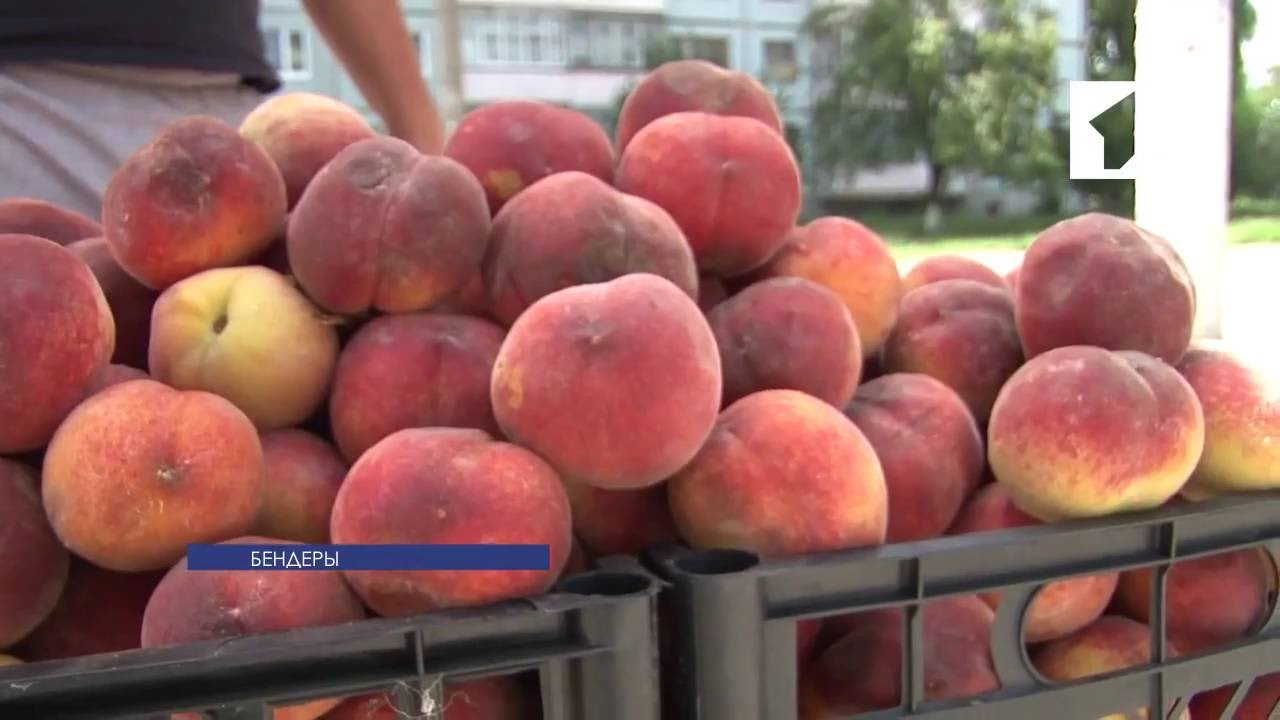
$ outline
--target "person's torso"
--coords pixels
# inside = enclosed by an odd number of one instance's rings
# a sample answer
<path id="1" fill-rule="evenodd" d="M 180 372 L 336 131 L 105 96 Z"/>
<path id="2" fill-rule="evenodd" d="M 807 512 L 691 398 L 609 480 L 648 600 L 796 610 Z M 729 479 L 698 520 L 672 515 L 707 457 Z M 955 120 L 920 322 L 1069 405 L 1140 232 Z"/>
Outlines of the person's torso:
<path id="1" fill-rule="evenodd" d="M 258 24 L 259 0 L 50 0 L 0 0 L 0 63 L 75 63 L 130 66 L 237 74 L 247 83 L 265 92 L 274 90 L 281 84 L 275 71 L 267 61 Z"/>

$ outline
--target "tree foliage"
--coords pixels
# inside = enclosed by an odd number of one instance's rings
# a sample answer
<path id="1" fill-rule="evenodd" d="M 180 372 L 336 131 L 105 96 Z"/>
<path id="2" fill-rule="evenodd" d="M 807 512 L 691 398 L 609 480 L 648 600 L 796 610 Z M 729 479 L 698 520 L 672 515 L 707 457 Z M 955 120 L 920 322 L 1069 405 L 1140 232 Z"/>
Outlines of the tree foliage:
<path id="1" fill-rule="evenodd" d="M 1056 89 L 1056 29 L 1052 16 L 1019 0 L 867 0 L 861 3 L 835 4 L 819 9 L 809 18 L 808 29 L 820 43 L 827 43 L 835 60 L 813 110 L 813 143 L 816 157 L 827 167 L 852 169 L 925 159 L 932 169 L 931 199 L 937 200 L 949 173 L 972 171 L 1019 180 L 1040 179 L 1061 170 L 1047 122 Z"/>

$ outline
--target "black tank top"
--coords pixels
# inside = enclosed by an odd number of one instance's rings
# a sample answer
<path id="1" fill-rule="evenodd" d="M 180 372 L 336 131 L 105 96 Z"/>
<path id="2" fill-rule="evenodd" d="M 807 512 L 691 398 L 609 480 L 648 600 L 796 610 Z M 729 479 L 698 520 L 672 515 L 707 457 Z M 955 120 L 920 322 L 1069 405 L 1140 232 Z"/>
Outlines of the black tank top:
<path id="1" fill-rule="evenodd" d="M 267 60 L 258 23 L 259 0 L 0 0 L 0 64 L 17 63 L 67 62 L 126 65 L 237 73 L 246 84 L 268 93 L 280 87 L 279 77 Z"/>

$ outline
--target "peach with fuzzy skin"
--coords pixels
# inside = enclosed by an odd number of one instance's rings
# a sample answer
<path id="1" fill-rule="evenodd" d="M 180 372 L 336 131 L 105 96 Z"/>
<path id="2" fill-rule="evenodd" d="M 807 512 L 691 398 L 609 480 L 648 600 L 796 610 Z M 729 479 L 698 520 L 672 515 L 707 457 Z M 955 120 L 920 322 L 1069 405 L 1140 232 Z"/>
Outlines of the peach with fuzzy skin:
<path id="1" fill-rule="evenodd" d="M 290 427 L 308 419 L 324 402 L 337 360 L 339 346 L 338 333 L 314 305 L 282 275 L 262 266 L 211 269 L 183 280 L 164 291 L 154 305 L 149 358 L 150 373 L 158 380 L 180 390 L 200 390 L 215 393 L 231 401 L 263 431 Z"/>
<path id="2" fill-rule="evenodd" d="M 596 177 L 583 172 L 571 171 L 559 173 L 538 181 L 507 203 L 495 218 L 484 266 L 484 277 L 492 307 L 499 321 L 508 326 L 532 303 L 550 293 L 571 286 L 608 281 L 630 273 L 648 273 L 664 277 L 696 300 L 699 281 L 692 252 L 675 221 L 661 208 L 645 199 L 623 194 Z"/>
<path id="3" fill-rule="evenodd" d="M 903 293 L 898 267 L 887 246 L 876 233 L 856 221 L 839 217 L 823 217 L 794 229 L 784 245 L 758 274 L 763 277 L 792 276 L 806 278 L 833 290 L 848 306 L 858 329 L 863 352 L 868 356 L 878 354 L 896 320 L 899 303 Z"/>
<path id="4" fill-rule="evenodd" d="M 0 362 L 0 453 L 16 454 L 39 449 L 46 445 L 60 422 L 84 396 L 97 373 L 107 365 L 114 350 L 115 326 L 106 298 L 88 266 L 72 252 L 48 240 L 28 235 L 0 235 Z"/>
<path id="5" fill-rule="evenodd" d="M 173 121 L 151 142 L 127 158 L 108 183 L 103 200 L 103 224 L 112 255 L 124 270 L 148 287 L 159 290 L 206 269 L 244 264 L 265 251 L 282 230 L 286 208 L 285 186 L 278 169 L 262 148 L 239 135 L 236 129 L 213 117 L 191 116 Z"/>
<path id="6" fill-rule="evenodd" d="M 725 277 L 742 274 L 761 266 L 782 246 L 801 209 L 801 176 L 794 155 L 781 135 L 753 118 L 682 112 L 663 116 L 644 127 L 627 146 L 619 161 L 616 184 L 621 191 L 652 201 L 667 211 L 680 227 L 689 242 L 701 273 Z"/>
<path id="7" fill-rule="evenodd" d="M 1275 439 L 1280 436 L 1280 375 L 1226 349 L 1222 344 L 1204 342 L 1188 351 L 1176 367 L 1198 396 L 1205 418 L 1205 447 L 1199 465 L 1183 492 L 1188 497 L 1201 498 L 1221 493 L 1257 491 L 1280 487 L 1280 444 Z"/>
<path id="8" fill-rule="evenodd" d="M 1112 600 L 1119 578 L 1118 572 L 1076 577 L 1048 583 L 1036 593 L 1024 617 L 1023 635 L 1026 643 L 1038 643 L 1063 637 L 1084 628 L 1103 614 Z M 988 484 L 979 489 L 964 507 L 948 534 L 958 535 L 1040 525 L 1040 521 L 1018 509 L 1003 486 L 996 484 Z M 994 609 L 998 608 L 1001 596 L 999 591 L 980 595 Z"/>
<path id="9" fill-rule="evenodd" d="M 984 466 L 983 440 L 977 425 L 959 396 L 940 382 L 922 374 L 890 374 L 865 383 L 859 388 L 845 411 L 871 444 L 882 468 L 888 492 L 888 542 L 904 542 L 940 536 L 950 526 L 966 499 L 979 485 Z"/>
<path id="10" fill-rule="evenodd" d="M 543 457 L 567 479 L 606 489 L 636 489 L 660 483 L 691 460 L 712 430 L 720 404 L 722 384 L 719 355 L 713 333 L 695 302 L 672 282 L 654 275 L 633 273 L 607 282 L 566 288 L 539 299 L 513 324 L 498 354 L 492 373 L 491 396 L 495 418 L 507 437 Z"/>
<path id="11" fill-rule="evenodd" d="M 1104 615 L 1083 629 L 1071 635 L 1042 644 L 1031 651 L 1031 658 L 1035 668 L 1049 680 L 1059 682 L 1069 682 L 1150 663 L 1150 629 L 1144 624 L 1116 615 Z M 1106 716 L 1100 720 L 1125 720 L 1126 715 L 1118 713 Z M 1140 708 L 1137 715 L 1144 719 L 1149 716 L 1146 708 Z M 1172 657 L 1177 655 L 1177 649 L 1170 644 L 1167 649 Z M 1188 720 L 1189 716 L 1184 714 L 1180 720 Z"/>
<path id="12" fill-rule="evenodd" d="M 1074 346 L 1050 350 L 1030 360 L 1011 377 L 997 397 L 988 428 L 988 459 L 995 475 L 1023 511 L 1047 522 L 1153 509 L 1180 492 L 1198 463 L 1204 446 L 1204 420 L 1202 410 L 1190 386 L 1173 368 L 1150 356 L 1130 351 L 1113 352 L 1094 347 Z"/>
<path id="13" fill-rule="evenodd" d="M 378 441 L 399 430 L 416 427 L 469 427 L 495 435 L 498 431 L 489 399 L 490 376 L 505 334 L 496 324 L 468 316 L 425 313 L 379 317 L 361 328 L 344 349 L 336 371 L 330 402 L 330 419 L 336 444 L 350 463 Z"/>
<path id="14" fill-rule="evenodd" d="M 737 548 L 770 558 L 882 544 L 886 536 L 888 508 L 885 478 L 875 452 L 863 433 L 842 412 L 811 396 L 794 390 L 766 390 L 743 398 L 722 412 L 709 439 L 695 458 L 668 482 L 669 502 L 678 530 L 692 548 Z"/>
<path id="15" fill-rule="evenodd" d="M 594 176 L 609 184 L 614 180 L 614 151 L 607 135 L 598 123 L 581 112 L 539 101 L 509 100 L 489 103 L 465 115 L 446 142 L 443 153 L 467 168 L 483 187 L 491 214 L 495 214 L 512 198 L 543 178 L 558 173 L 578 171 Z"/>
<path id="16" fill-rule="evenodd" d="M 517 678 L 510 676 L 495 676 L 460 682 L 444 682 L 442 720 L 526 720 L 532 702 Z M 363 695 L 346 699 L 342 704 L 323 716 L 323 720 L 403 720 L 404 714 L 395 708 L 392 698 L 387 693 Z"/>
<path id="17" fill-rule="evenodd" d="M 0 458 L 0 648 L 9 647 L 26 636 L 51 614 L 64 590 L 68 576 L 69 554 L 56 537 L 42 509 L 36 473 L 24 465 Z"/>
<path id="18" fill-rule="evenodd" d="M 779 108 L 770 91 L 757 79 L 746 73 L 721 67 L 702 59 L 684 59 L 666 62 L 648 73 L 625 99 L 619 114 L 615 145 L 622 151 L 636 134 L 654 120 L 673 113 L 693 111 L 728 116 L 738 116 L 756 119 L 781 136 L 783 132 L 783 124 Z"/>
<path id="19" fill-rule="evenodd" d="M 290 266 L 301 287 L 319 306 L 335 314 L 354 315 L 372 311 L 395 313 L 425 310 L 452 297 L 473 277 L 485 252 L 491 222 L 480 185 L 462 165 L 446 157 L 423 155 L 407 142 L 389 136 L 356 141 L 337 154 L 313 179 L 289 217 L 286 239 Z"/>
<path id="20" fill-rule="evenodd" d="M 239 127 L 239 134 L 261 146 L 279 169 L 285 184 L 288 208 L 294 207 L 306 186 L 319 170 L 344 148 L 357 141 L 374 137 L 375 133 L 366 120 L 353 108 L 330 97 L 304 92 L 289 92 L 276 95 L 266 100 L 245 117 Z"/>
<path id="21" fill-rule="evenodd" d="M 1255 679 L 1233 715 L 1231 720 L 1269 720 L 1280 705 L 1280 673 L 1272 673 Z M 1198 694 L 1192 700 L 1189 708 L 1192 720 L 1226 720 L 1223 714 L 1237 686 L 1233 684 Z"/>
<path id="22" fill-rule="evenodd" d="M 959 255 L 938 255 L 926 258 L 915 264 L 903 277 L 903 293 L 909 293 L 915 289 L 931 283 L 947 280 L 963 279 L 981 283 L 1002 290 L 1007 290 L 1008 286 L 1003 278 L 989 267 L 975 260 Z"/>
<path id="23" fill-rule="evenodd" d="M 302 430 L 288 429 L 262 434 L 260 438 L 265 464 L 264 500 L 251 534 L 313 544 L 327 543 L 329 538 L 329 522 L 335 498 L 348 469 L 336 450 L 321 438 Z"/>
<path id="24" fill-rule="evenodd" d="M 600 557 L 619 554 L 637 555 L 650 546 L 660 543 L 677 541 L 678 537 L 667 502 L 666 489 L 662 484 L 636 490 L 606 490 L 575 482 L 566 482 L 565 486 L 571 506 L 575 533 L 591 556 Z"/>
<path id="25" fill-rule="evenodd" d="M 467 315 L 484 319 L 493 319 L 493 313 L 481 270 L 477 269 L 463 286 L 449 297 L 439 303 L 432 308 L 433 313 Z"/>
<path id="26" fill-rule="evenodd" d="M 1246 549 L 1172 563 L 1166 577 L 1166 633 L 1168 640 L 1185 653 L 1197 653 L 1218 647 L 1244 637 L 1252 630 L 1266 609 L 1273 576 L 1271 564 L 1260 549 Z M 1153 572 L 1145 568 L 1122 573 L 1116 595 L 1117 607 L 1126 615 L 1140 622 L 1149 623 Z"/>
<path id="27" fill-rule="evenodd" d="M 980 424 L 985 425 L 997 396 L 1007 380 L 1023 363 L 1023 356 L 1014 318 L 1014 304 L 1008 292 L 975 281 L 959 279 L 937 281 L 907 293 L 900 304 L 897 321 L 882 350 L 885 368 L 892 372 L 924 373 L 940 380 L 959 394 Z"/>
<path id="28" fill-rule="evenodd" d="M 19 197 L 0 199 L 0 234 L 24 234 L 43 238 L 64 246 L 89 238 L 99 237 L 104 233 L 101 225 L 96 221 L 82 214 L 39 199 Z"/>
<path id="29" fill-rule="evenodd" d="M 346 578 L 371 609 L 383 616 L 405 616 L 447 608 L 479 605 L 541 594 L 552 586 L 566 563 L 572 538 L 569 500 L 555 471 L 535 454 L 470 428 L 403 429 L 378 442 L 353 465 L 338 493 L 331 520 L 331 536 L 335 544 L 497 543 L 550 545 L 550 565 L 547 571 L 347 571 Z"/>
<path id="30" fill-rule="evenodd" d="M 821 653 L 812 665 L 801 673 L 800 702 L 802 720 L 834 720 L 848 715 L 898 706 L 901 694 L 901 674 L 905 616 L 900 607 L 868 611 L 833 619 L 841 638 Z M 972 595 L 943 598 L 923 605 L 925 700 L 935 701 L 971 697 L 997 690 L 1001 687 L 990 656 L 990 638 L 994 617 L 992 609 Z"/>
<path id="31" fill-rule="evenodd" d="M 73 552 L 101 567 L 127 573 L 167 568 L 183 556 L 189 543 L 219 542 L 243 534 L 251 527 L 262 502 L 264 466 L 258 435 L 250 420 L 229 401 L 207 392 L 175 390 L 152 380 L 133 380 L 109 388 L 79 404 L 58 429 L 45 454 L 42 491 L 45 509 L 58 538 Z"/>
<path id="32" fill-rule="evenodd" d="M 54 660 L 136 649 L 141 647 L 141 629 L 144 610 L 163 573 L 120 573 L 100 568 L 73 556 L 65 588 L 54 610 L 20 645 L 22 655 L 30 661 Z"/>
<path id="33" fill-rule="evenodd" d="M 751 393 L 767 389 L 793 389 L 805 392 L 838 407 L 843 407 L 852 397 L 861 377 L 863 355 L 857 330 L 850 313 L 839 297 L 826 288 L 803 278 L 780 277 L 757 282 L 706 313 L 720 351 L 724 387 L 722 404 L 726 406 Z"/>
<path id="34" fill-rule="evenodd" d="M 1055 348 L 1086 344 L 1107 349 L 1139 351 L 1173 364 L 1185 353 L 1192 336 L 1196 304 L 1195 289 L 1186 266 L 1168 241 L 1141 228 L 1130 220 L 1101 213 L 1089 213 L 1059 222 L 1042 232 L 1027 250 L 1018 273 L 1016 288 L 1017 326 L 1027 358 Z"/>
<path id="35" fill-rule="evenodd" d="M 112 256 L 106 238 L 96 237 L 71 243 L 67 248 L 78 255 L 89 267 L 102 289 L 113 317 L 116 329 L 115 349 L 112 358 L 113 362 L 146 370 L 152 308 L 158 294 L 140 283 L 122 269 Z"/>

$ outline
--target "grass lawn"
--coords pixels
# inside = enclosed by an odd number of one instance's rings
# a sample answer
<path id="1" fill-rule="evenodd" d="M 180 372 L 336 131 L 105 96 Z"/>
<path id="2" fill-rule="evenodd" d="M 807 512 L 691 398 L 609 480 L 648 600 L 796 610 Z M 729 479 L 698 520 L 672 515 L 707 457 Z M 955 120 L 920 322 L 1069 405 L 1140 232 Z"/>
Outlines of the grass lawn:
<path id="1" fill-rule="evenodd" d="M 876 231 L 891 245 L 899 256 L 990 250 L 1024 250 L 1039 232 L 1061 218 L 1053 216 L 1031 216 L 1015 218 L 995 218 L 955 214 L 944 218 L 942 232 L 932 236 L 923 234 L 919 215 L 883 215 L 870 214 L 856 218 Z M 1256 243 L 1280 243 L 1280 211 L 1273 214 L 1257 214 L 1250 212 L 1236 212 L 1228 228 L 1228 242 L 1233 244 Z"/>

